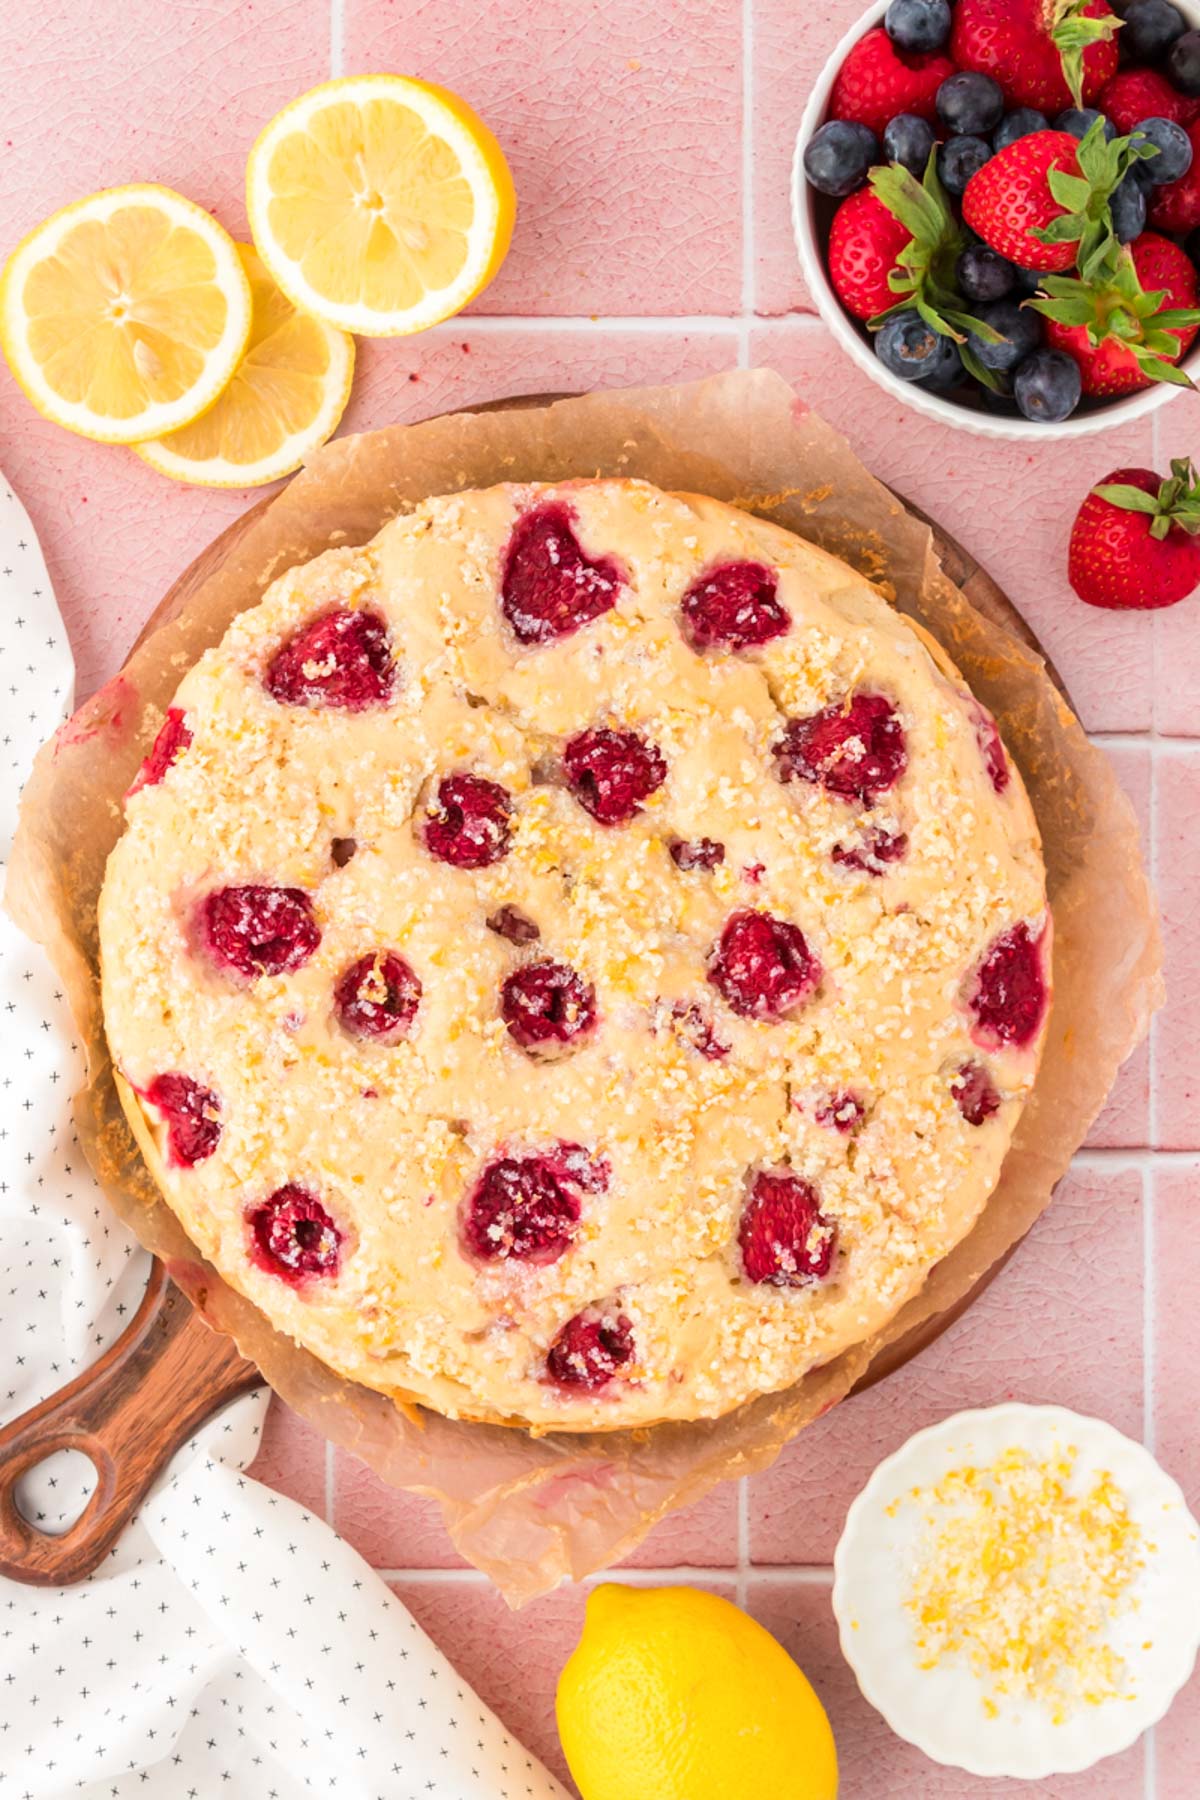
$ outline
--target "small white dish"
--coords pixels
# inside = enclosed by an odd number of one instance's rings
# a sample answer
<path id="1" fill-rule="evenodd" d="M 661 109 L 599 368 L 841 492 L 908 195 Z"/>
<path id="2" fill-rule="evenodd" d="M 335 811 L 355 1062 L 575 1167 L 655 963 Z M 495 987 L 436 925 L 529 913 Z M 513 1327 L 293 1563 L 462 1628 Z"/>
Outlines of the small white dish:
<path id="1" fill-rule="evenodd" d="M 809 139 L 825 119 L 835 78 L 851 47 L 884 17 L 889 0 L 875 0 L 840 40 L 814 84 L 800 122 L 792 167 L 791 194 L 793 228 L 801 269 L 820 315 L 838 344 L 856 364 L 889 393 L 923 415 L 984 437 L 1045 442 L 1091 435 L 1145 416 L 1185 389 L 1161 382 L 1090 410 L 1080 410 L 1062 423 L 1046 424 L 974 408 L 902 380 L 886 370 L 844 310 L 829 281 L 825 259 L 824 233 L 818 229 L 817 196 L 804 177 L 803 154 Z M 1200 27 L 1200 0 L 1173 0 L 1190 25 Z M 1182 363 L 1200 386 L 1200 337 Z"/>
<path id="2" fill-rule="evenodd" d="M 935 1761 L 984 1777 L 1039 1778 L 1082 1770 L 1125 1749 L 1162 1716 L 1192 1672 L 1200 1639 L 1200 1531 L 1178 1486 L 1143 1448 L 1107 1424 L 1061 1408 L 1008 1404 L 989 1409 L 964 1412 L 919 1433 L 878 1467 L 851 1507 L 835 1554 L 833 1600 L 842 1649 L 864 1696 L 895 1732 Z M 954 1468 L 969 1464 L 985 1467 L 1016 1446 L 1039 1461 L 1074 1446 L 1081 1480 L 1108 1470 L 1125 1497 L 1128 1510 L 1153 1545 L 1132 1590 L 1139 1606 L 1115 1621 L 1110 1642 L 1127 1663 L 1131 1695 L 1080 1707 L 1056 1725 L 1048 1708 L 1026 1699 L 1002 1699 L 993 1718 L 983 1707 L 984 1688 L 963 1660 L 949 1657 L 931 1669 L 919 1669 L 904 1599 L 923 1513 L 919 1504 L 892 1506 L 917 1488 L 932 1489 Z"/>

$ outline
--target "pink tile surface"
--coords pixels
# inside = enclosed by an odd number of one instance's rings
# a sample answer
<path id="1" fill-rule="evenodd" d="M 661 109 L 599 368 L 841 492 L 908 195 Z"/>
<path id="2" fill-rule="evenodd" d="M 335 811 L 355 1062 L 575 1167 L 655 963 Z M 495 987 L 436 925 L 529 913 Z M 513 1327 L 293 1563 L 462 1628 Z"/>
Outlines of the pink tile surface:
<path id="1" fill-rule="evenodd" d="M 255 1478 L 276 1491 L 288 1496 L 320 1517 L 326 1516 L 326 1441 L 314 1428 L 295 1414 L 278 1397 L 273 1397 L 267 1413 L 260 1451 L 249 1471 Z"/>
<path id="2" fill-rule="evenodd" d="M 345 71 L 392 67 L 455 88 L 489 120 L 511 164 L 521 202 L 513 255 L 478 305 L 485 312 L 585 315 L 594 312 L 672 314 L 737 311 L 741 301 L 741 0 L 698 0 L 650 7 L 637 0 L 575 0 L 562 7 L 501 0 L 466 8 L 423 0 L 345 0 Z"/>
<path id="3" fill-rule="evenodd" d="M 1061 1404 L 1101 1415 L 1132 1436 L 1141 1436 L 1143 1383 L 1141 1303 L 1142 1237 L 1142 1179 L 1139 1171 L 1075 1170 L 1013 1259 L 965 1316 L 924 1353 L 891 1379 L 850 1400 L 800 1435 L 771 1468 L 749 1484 L 750 1548 L 753 1561 L 762 1564 L 829 1563 L 850 1502 L 878 1462 L 898 1448 L 912 1432 L 963 1408 L 1016 1400 Z M 1074 1353 L 1084 1327 L 1090 1354 Z"/>
<path id="4" fill-rule="evenodd" d="M 1150 1105 L 1150 1065 L 1149 1044 L 1145 1041 L 1121 1069 L 1108 1102 L 1089 1134 L 1087 1146 L 1095 1148 L 1135 1147 L 1149 1143 Z M 1118 777 L 1137 815 L 1144 850 L 1150 843 L 1152 804 L 1152 753 L 1148 744 L 1132 741 L 1114 744 L 1108 752 Z"/>
<path id="5" fill-rule="evenodd" d="M 1155 727 L 1163 736 L 1200 737 L 1200 601 L 1194 596 L 1155 615 L 1156 652 Z M 1196 438 L 1197 402 L 1187 415 L 1172 408 L 1160 415 L 1157 431 L 1160 448 L 1154 464 L 1167 472 L 1170 458 L 1190 452 Z"/>
<path id="6" fill-rule="evenodd" d="M 343 428 L 351 431 L 422 418 L 459 407 L 523 393 L 560 393 L 696 378 L 737 365 L 737 339 L 731 331 L 669 327 L 651 331 L 570 329 L 550 330 L 533 322 L 496 329 L 476 326 L 468 316 L 421 339 L 361 345 L 360 372 Z"/>
<path id="7" fill-rule="evenodd" d="M 844 32 L 863 15 L 862 0 L 827 0 L 821 7 L 804 8 L 789 0 L 756 0 L 754 11 L 753 257 L 755 310 L 761 314 L 816 310 L 798 268 L 790 215 L 790 172 L 797 130 L 812 85 Z"/>
<path id="8" fill-rule="evenodd" d="M 1200 1515 L 1200 1434 L 1197 1425 L 1193 1372 L 1200 1363 L 1200 1205 L 1200 1159 L 1158 1168 L 1153 1176 L 1153 1224 L 1155 1301 L 1158 1325 L 1153 1375 L 1154 1447 L 1165 1468 L 1179 1482 L 1193 1511 Z"/>
<path id="9" fill-rule="evenodd" d="M 1200 1513 L 1200 1434 L 1197 1430 L 1194 1371 L 1200 1363 L 1200 1313 L 1195 1302 L 1200 1289 L 1200 1160 L 1157 1169 L 1153 1189 L 1157 1332 L 1154 1378 L 1154 1448 L 1165 1468 L 1179 1481 L 1193 1511 Z M 1158 1755 L 1158 1800 L 1194 1800 L 1200 1768 L 1200 1676 L 1194 1676 L 1156 1732 Z"/>
<path id="10" fill-rule="evenodd" d="M 281 105 L 328 74 L 329 14 L 324 0 L 176 0 L 87 0 L 86 6 L 8 6 L 0 16 L 0 73 L 4 102 L 0 142 L 0 236 L 4 251 L 49 212 L 96 189 L 138 181 L 162 181 L 216 212 L 235 236 L 246 233 L 243 201 L 245 156 L 256 134 Z"/>
<path id="11" fill-rule="evenodd" d="M 1200 871 L 1200 748 L 1161 755 L 1156 770 L 1158 853 L 1158 886 L 1163 923 L 1168 994 L 1167 1005 L 1154 1024 L 1157 1071 L 1157 1143 L 1164 1148 L 1200 1148 L 1200 1061 L 1196 1026 L 1200 1010 L 1200 944 L 1195 903 Z"/>
<path id="12" fill-rule="evenodd" d="M 843 1756 L 843 1800 L 1018 1800 L 1194 1800 L 1200 1789 L 1200 1683 L 1195 1682 L 1157 1734 L 1156 1787 L 1140 1749 L 1079 1779 L 1022 1786 L 980 1784 L 933 1766 L 896 1740 L 860 1699 L 838 1652 L 823 1574 L 848 1503 L 876 1462 L 915 1429 L 957 1408 L 1015 1396 L 1074 1404 L 1139 1435 L 1148 1372 L 1157 1449 L 1200 1506 L 1195 1368 L 1200 1364 L 1200 1235 L 1192 1219 L 1200 1200 L 1200 937 L 1193 920 L 1200 869 L 1200 749 L 1165 740 L 1200 738 L 1200 601 L 1151 618 L 1096 613 L 1075 601 L 1063 577 L 1070 518 L 1089 485 L 1122 463 L 1159 465 L 1188 447 L 1197 402 L 1185 395 L 1151 422 L 1068 446 L 991 444 L 917 420 L 847 363 L 815 319 L 796 268 L 786 192 L 795 131 L 811 81 L 863 0 L 785 0 L 575 0 L 559 8 L 506 0 L 70 0 L 59 8 L 10 7 L 0 18 L 0 254 L 49 210 L 95 187 L 146 178 L 178 185 L 240 233 L 245 149 L 275 107 L 336 69 L 400 68 L 458 88 L 491 122 L 512 161 L 522 205 L 510 260 L 470 316 L 420 338 L 360 345 L 360 373 L 345 429 L 364 429 L 515 393 L 685 379 L 748 360 L 774 364 L 845 433 L 871 466 L 958 535 L 1018 602 L 1059 666 L 1090 729 L 1103 733 L 1146 831 L 1156 832 L 1171 996 L 1155 1041 L 1156 1095 L 1147 1049 L 1131 1060 L 1057 1204 L 972 1313 L 907 1370 L 812 1429 L 767 1473 L 664 1522 L 629 1561 L 636 1580 L 681 1568 L 731 1594 L 740 1578 L 752 1608 L 800 1658 L 830 1708 Z M 0 363 L 0 466 L 30 507 L 77 656 L 81 694 L 111 675 L 168 583 L 252 498 L 175 488 L 125 453 L 77 441 L 35 417 Z M 332 1520 L 377 1568 L 405 1572 L 396 1589 L 519 1738 L 559 1769 L 551 1703 L 558 1671 L 581 1627 L 584 1591 L 564 1589 L 517 1615 L 459 1562 L 429 1501 L 390 1491 L 349 1456 L 334 1460 Z M 324 1514 L 327 1452 L 317 1433 L 275 1402 L 254 1474 Z M 1143 1282 L 1143 1181 L 1152 1197 L 1153 1280 Z M 1151 1112 L 1160 1146 L 1198 1155 L 1151 1165 Z"/>

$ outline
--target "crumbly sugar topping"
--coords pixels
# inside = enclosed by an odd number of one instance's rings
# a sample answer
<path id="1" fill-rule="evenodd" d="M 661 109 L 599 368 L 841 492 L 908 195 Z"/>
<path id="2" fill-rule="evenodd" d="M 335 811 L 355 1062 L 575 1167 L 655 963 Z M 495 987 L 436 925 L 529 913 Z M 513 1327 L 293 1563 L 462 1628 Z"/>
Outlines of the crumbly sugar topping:
<path id="1" fill-rule="evenodd" d="M 888 1510 L 893 1517 L 902 1504 L 921 1507 L 923 1517 L 906 1604 L 920 1666 L 929 1670 L 950 1659 L 964 1659 L 979 1682 L 983 1713 L 995 1718 L 1004 1699 L 1033 1702 L 1060 1724 L 1080 1708 L 1133 1697 L 1131 1670 L 1111 1641 L 1112 1624 L 1136 1608 L 1135 1580 L 1152 1550 L 1111 1473 L 1101 1471 L 1084 1480 L 1076 1469 L 1078 1451 L 1070 1446 L 1040 1461 L 1023 1448 L 1009 1449 L 984 1468 L 966 1464 L 947 1473 L 933 1489 L 915 1489 Z"/>
<path id="2" fill-rule="evenodd" d="M 511 486 L 425 502 L 360 550 L 335 550 L 282 577 L 188 673 L 172 705 L 186 723 L 127 804 L 127 827 L 111 859 L 100 911 L 106 1025 L 132 1120 L 166 1197 L 204 1253 L 281 1328 L 345 1375 L 450 1413 L 592 1429 L 715 1414 L 787 1383 L 883 1325 L 973 1222 L 991 1190 L 1036 1069 L 1040 1040 L 978 1047 L 969 996 L 988 945 L 1021 922 L 1048 981 L 1050 939 L 1038 833 L 1019 776 L 997 794 L 980 751 L 976 705 L 953 668 L 854 571 L 784 532 L 712 501 L 605 480 L 548 490 Z M 295 1185 L 317 1198 L 340 1234 L 336 1271 L 289 1283 L 256 1258 L 247 1219 L 273 1195 Z M 496 1159 L 553 1158 L 578 1145 L 610 1170 L 604 1188 L 515 1181 L 499 1234 L 516 1252 L 488 1260 L 470 1252 L 470 1206 Z M 166 1073 L 184 1074 L 218 1099 L 216 1145 L 192 1166 L 171 1163 L 168 1118 L 145 1095 Z M 813 1192 L 819 1222 L 778 1182 L 752 1242 L 762 1280 L 747 1277 L 745 1214 L 759 1173 L 792 1176 Z M 347 972 L 392 969 L 361 997 L 394 1010 L 367 1031 L 346 1026 Z M 961 1069 L 978 1061 L 999 1099 L 980 1124 L 963 1116 Z M 577 628 L 554 581 L 566 566 L 592 612 Z M 780 757 L 790 722 L 823 718 L 799 760 Z M 245 892 L 278 889 L 300 896 L 260 917 Z M 217 938 L 201 929 L 212 895 L 233 887 Z M 562 1252 L 545 1259 L 537 1207 L 570 1224 L 549 1234 Z M 708 641 L 703 609 L 715 593 L 723 608 L 711 629 L 755 641 Z M 288 648 L 318 621 L 319 665 Z M 536 535 L 516 527 L 548 507 L 552 524 Z"/>

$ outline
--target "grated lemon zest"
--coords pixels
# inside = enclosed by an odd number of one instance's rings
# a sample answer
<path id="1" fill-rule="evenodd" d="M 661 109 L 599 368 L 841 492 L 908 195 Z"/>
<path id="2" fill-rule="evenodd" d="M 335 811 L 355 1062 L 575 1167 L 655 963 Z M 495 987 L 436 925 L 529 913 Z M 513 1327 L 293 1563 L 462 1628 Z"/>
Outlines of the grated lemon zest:
<path id="1" fill-rule="evenodd" d="M 1149 1546 L 1110 1473 L 1101 1471 L 1083 1486 L 1075 1481 L 1077 1450 L 1072 1447 L 1039 1462 L 1021 1447 L 1007 1450 L 988 1467 L 956 1467 L 931 1489 L 914 1489 L 906 1499 L 926 1505 L 906 1604 L 920 1668 L 931 1670 L 947 1658 L 964 1658 L 984 1689 L 982 1706 L 987 1718 L 998 1716 L 997 1696 L 1031 1701 L 1047 1709 L 1057 1725 L 1082 1706 L 1130 1696 L 1128 1665 L 1107 1639 L 1110 1623 L 1136 1607 L 1133 1585 Z"/>

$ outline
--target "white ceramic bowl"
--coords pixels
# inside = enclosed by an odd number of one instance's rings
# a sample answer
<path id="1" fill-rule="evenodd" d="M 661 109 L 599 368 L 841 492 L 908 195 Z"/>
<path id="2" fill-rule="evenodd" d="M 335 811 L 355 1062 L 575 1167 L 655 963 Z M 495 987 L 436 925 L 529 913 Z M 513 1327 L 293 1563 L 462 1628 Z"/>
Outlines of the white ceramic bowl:
<path id="1" fill-rule="evenodd" d="M 926 416 L 981 436 L 1010 440 L 1023 439 L 1040 442 L 1091 435 L 1148 414 L 1185 389 L 1159 382 L 1133 394 L 1077 413 L 1059 424 L 1044 424 L 976 409 L 899 379 L 882 365 L 855 323 L 843 309 L 829 281 L 815 202 L 820 199 L 805 179 L 802 156 L 810 138 L 825 119 L 834 80 L 849 50 L 870 28 L 882 22 L 889 0 L 875 0 L 837 45 L 815 83 L 801 119 L 792 167 L 792 223 L 802 272 L 820 314 L 836 340 L 858 366 L 890 394 Z M 1173 0 L 1192 26 L 1200 26 L 1200 0 Z M 1183 363 L 1200 385 L 1200 337 Z"/>
<path id="2" fill-rule="evenodd" d="M 865 1697 L 895 1732 L 934 1760 L 981 1777 L 1041 1778 L 1084 1769 L 1126 1748 L 1163 1715 L 1192 1672 L 1200 1636 L 1200 1532 L 1179 1489 L 1144 1448 L 1105 1423 L 1061 1408 L 1010 1404 L 959 1414 L 917 1434 L 878 1467 L 850 1508 L 835 1555 L 833 1601 L 842 1650 Z M 918 1505 L 897 1505 L 916 1487 L 931 1489 L 952 1469 L 966 1463 L 985 1466 L 1016 1445 L 1039 1460 L 1071 1446 L 1079 1453 L 1076 1466 L 1083 1479 L 1107 1470 L 1123 1493 L 1130 1513 L 1153 1545 L 1136 1580 L 1137 1609 L 1116 1620 L 1111 1640 L 1130 1671 L 1130 1692 L 1121 1698 L 1081 1708 L 1056 1725 L 1046 1709 L 1028 1700 L 1005 1699 L 994 1719 L 985 1715 L 979 1682 L 965 1664 L 948 1659 L 931 1670 L 919 1668 L 903 1600 L 923 1511 Z"/>

